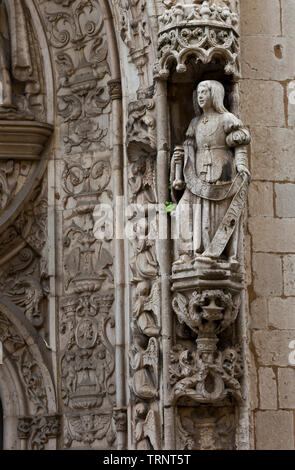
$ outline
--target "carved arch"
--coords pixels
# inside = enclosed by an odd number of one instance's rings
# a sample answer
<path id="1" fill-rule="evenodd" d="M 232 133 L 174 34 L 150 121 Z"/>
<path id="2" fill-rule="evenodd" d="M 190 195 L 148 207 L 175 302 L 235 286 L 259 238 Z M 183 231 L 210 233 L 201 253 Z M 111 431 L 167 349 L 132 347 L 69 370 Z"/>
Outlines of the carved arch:
<path id="1" fill-rule="evenodd" d="M 19 430 L 22 420 L 29 420 L 33 417 L 37 419 L 52 417 L 57 420 L 57 404 L 52 369 L 45 343 L 37 333 L 30 323 L 23 315 L 22 311 L 8 300 L 1 298 L 0 303 L 0 340 L 3 346 L 3 363 L 0 367 L 0 395 L 3 408 L 4 422 L 4 449 L 27 449 L 26 437 Z"/>

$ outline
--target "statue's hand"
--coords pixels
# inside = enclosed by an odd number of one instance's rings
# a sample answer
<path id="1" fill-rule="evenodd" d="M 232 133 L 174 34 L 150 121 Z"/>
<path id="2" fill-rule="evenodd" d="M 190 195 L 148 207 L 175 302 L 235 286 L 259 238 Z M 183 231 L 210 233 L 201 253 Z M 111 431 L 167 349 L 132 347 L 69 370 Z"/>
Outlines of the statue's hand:
<path id="1" fill-rule="evenodd" d="M 184 181 L 183 180 L 183 169 L 184 151 L 183 146 L 176 146 L 172 157 L 172 165 L 174 165 L 174 176 L 172 186 L 175 190 L 180 190 L 184 189 L 185 185 Z"/>
<path id="2" fill-rule="evenodd" d="M 248 176 L 249 182 L 251 179 L 251 174 L 247 167 L 245 165 L 239 164 L 237 166 L 237 172 L 240 174 L 244 173 Z"/>
<path id="3" fill-rule="evenodd" d="M 177 180 L 175 179 L 172 184 L 173 189 L 178 190 L 176 191 L 180 191 L 184 189 L 185 187 L 185 182 L 183 180 L 179 179 Z"/>

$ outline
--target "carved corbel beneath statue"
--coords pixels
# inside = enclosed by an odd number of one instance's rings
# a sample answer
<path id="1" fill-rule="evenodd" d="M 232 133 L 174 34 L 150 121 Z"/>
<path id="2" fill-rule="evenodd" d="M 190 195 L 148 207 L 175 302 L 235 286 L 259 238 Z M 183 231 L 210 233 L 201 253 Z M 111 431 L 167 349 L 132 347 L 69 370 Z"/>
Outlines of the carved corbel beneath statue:
<path id="1" fill-rule="evenodd" d="M 184 323 L 197 334 L 196 347 L 188 350 L 184 347 L 176 346 L 171 354 L 172 364 L 170 370 L 170 377 L 173 387 L 174 403 L 184 397 L 198 403 L 216 404 L 222 402 L 228 397 L 234 397 L 238 403 L 242 399 L 239 380 L 237 380 L 241 375 L 241 359 L 237 350 L 233 347 L 228 347 L 219 351 L 217 345 L 220 333 L 228 328 L 236 319 L 238 313 L 240 299 L 238 295 L 226 290 L 214 289 L 210 290 L 200 290 L 184 293 L 177 292 L 173 299 L 173 307 L 180 323 Z"/>

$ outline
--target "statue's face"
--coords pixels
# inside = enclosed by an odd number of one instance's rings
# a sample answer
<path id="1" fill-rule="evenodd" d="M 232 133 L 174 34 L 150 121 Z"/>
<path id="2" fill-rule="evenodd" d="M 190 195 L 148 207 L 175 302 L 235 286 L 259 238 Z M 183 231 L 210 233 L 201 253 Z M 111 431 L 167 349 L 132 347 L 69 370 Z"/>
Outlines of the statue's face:
<path id="1" fill-rule="evenodd" d="M 197 94 L 198 102 L 199 106 L 203 109 L 208 109 L 212 107 L 212 101 L 211 92 L 207 85 L 200 85 L 198 88 Z"/>

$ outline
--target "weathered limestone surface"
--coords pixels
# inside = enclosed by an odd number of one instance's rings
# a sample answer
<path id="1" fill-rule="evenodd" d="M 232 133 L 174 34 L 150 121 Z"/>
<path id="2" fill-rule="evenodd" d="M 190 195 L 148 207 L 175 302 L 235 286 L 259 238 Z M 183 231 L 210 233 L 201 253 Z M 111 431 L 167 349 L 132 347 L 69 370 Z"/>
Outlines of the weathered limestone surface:
<path id="1" fill-rule="evenodd" d="M 257 356 L 257 360 L 260 366 L 273 366 L 289 366 L 289 352 L 290 354 L 289 344 L 294 338 L 294 332 L 287 330 L 280 330 L 266 329 L 264 330 L 255 330 L 253 333 L 253 345 L 255 349 Z"/>
<path id="2" fill-rule="evenodd" d="M 295 406 L 291 391 L 294 386 L 294 365 L 290 363 L 295 322 L 294 288 L 295 282 L 294 255 L 295 251 L 294 236 L 294 177 L 293 152 L 295 113 L 295 105 L 292 99 L 295 54 L 292 44 L 294 36 L 295 12 L 293 0 L 263 0 L 258 2 L 247 0 L 241 3 L 242 29 L 242 71 L 243 79 L 242 117 L 249 122 L 252 134 L 251 161 L 252 183 L 249 196 L 248 215 L 248 229 L 250 234 L 252 253 L 251 273 L 247 277 L 252 281 L 248 288 L 250 297 L 250 344 L 254 354 L 255 362 L 250 364 L 251 372 L 250 376 L 252 394 L 258 380 L 259 400 L 252 399 L 252 432 L 253 446 L 258 449 L 294 449 L 293 411 Z M 253 98 L 259 103 L 259 110 L 253 112 L 254 107 Z"/>
<path id="3" fill-rule="evenodd" d="M 277 410 L 277 387 L 276 378 L 274 372 L 271 368 L 262 367 L 258 369 L 259 381 L 259 387 L 260 405 L 260 409 L 265 410 Z"/>
<path id="4" fill-rule="evenodd" d="M 255 419 L 256 441 L 256 448 L 262 450 L 292 450 L 294 447 L 293 420 L 293 413 L 290 411 L 279 410 L 277 411 L 257 411 Z"/>

